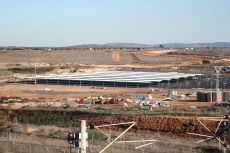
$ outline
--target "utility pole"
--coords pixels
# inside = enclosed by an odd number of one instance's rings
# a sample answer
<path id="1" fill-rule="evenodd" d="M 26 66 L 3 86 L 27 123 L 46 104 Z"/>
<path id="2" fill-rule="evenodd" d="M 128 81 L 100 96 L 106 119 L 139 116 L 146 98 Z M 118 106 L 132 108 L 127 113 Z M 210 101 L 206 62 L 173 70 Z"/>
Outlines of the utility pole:
<path id="1" fill-rule="evenodd" d="M 220 103 L 222 102 L 222 95 L 220 91 L 219 83 L 220 79 L 219 81 L 221 71 L 223 67 L 224 66 L 214 66 L 216 73 L 216 90 L 217 98 L 217 102 Z"/>
<path id="2" fill-rule="evenodd" d="M 216 91 L 220 91 L 219 86 L 219 80 L 221 69 L 222 71 L 223 66 L 214 66 L 214 67 L 216 74 Z"/>
<path id="3" fill-rule="evenodd" d="M 34 65 L 34 75 L 35 79 L 34 84 L 37 84 L 37 76 L 36 63 Z"/>
<path id="4" fill-rule="evenodd" d="M 86 153 L 87 142 L 87 138 L 86 125 L 86 120 L 81 120 L 81 144 L 80 153 Z"/>
<path id="5" fill-rule="evenodd" d="M 87 143 L 88 133 L 87 135 L 86 128 L 86 120 L 81 120 L 81 133 L 70 133 L 68 134 L 67 139 L 69 144 L 73 145 L 73 147 L 78 149 L 78 153 L 79 151 L 80 149 L 80 153 L 86 153 L 86 149 L 88 144 Z"/>
<path id="6" fill-rule="evenodd" d="M 39 59 L 38 58 L 34 58 L 31 60 L 34 64 L 34 84 L 37 84 L 37 64 L 39 61 Z"/>

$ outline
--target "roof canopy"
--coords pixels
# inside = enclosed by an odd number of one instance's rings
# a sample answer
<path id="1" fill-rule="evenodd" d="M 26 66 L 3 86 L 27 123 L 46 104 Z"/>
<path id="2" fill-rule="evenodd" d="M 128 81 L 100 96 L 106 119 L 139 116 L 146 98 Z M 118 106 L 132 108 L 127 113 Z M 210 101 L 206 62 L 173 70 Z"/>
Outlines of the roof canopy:
<path id="1" fill-rule="evenodd" d="M 48 80 L 46 79 L 53 80 L 70 80 L 89 81 L 98 81 L 117 82 L 124 82 L 143 83 L 149 83 L 165 81 L 173 80 L 174 79 L 185 78 L 189 77 L 202 75 L 203 74 L 189 73 L 167 72 L 145 72 L 125 71 L 105 71 L 103 72 L 80 72 L 68 74 L 54 75 L 55 74 L 44 76 L 37 76 L 37 79 Z M 33 79 L 33 77 L 28 77 L 25 79 Z"/>

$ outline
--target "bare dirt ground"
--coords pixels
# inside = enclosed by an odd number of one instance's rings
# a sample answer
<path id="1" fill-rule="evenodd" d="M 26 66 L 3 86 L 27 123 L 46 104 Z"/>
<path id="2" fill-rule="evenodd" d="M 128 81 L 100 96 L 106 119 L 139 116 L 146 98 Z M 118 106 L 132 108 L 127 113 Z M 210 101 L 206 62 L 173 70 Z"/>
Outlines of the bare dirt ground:
<path id="1" fill-rule="evenodd" d="M 28 145 L 33 144 L 34 149 L 36 148 L 35 152 L 42 148 L 41 144 L 53 151 L 54 146 L 63 146 L 61 149 L 68 148 L 68 144 L 66 140 L 66 136 L 68 132 L 79 131 L 79 121 L 84 118 L 88 122 L 92 122 L 96 125 L 100 125 L 123 122 L 134 121 L 137 123 L 121 140 L 134 140 L 153 139 L 157 142 L 148 147 L 143 148 L 143 150 L 136 150 L 136 152 L 142 151 L 149 152 L 170 152 L 196 152 L 196 147 L 200 146 L 194 142 L 200 140 L 201 138 L 188 135 L 187 132 L 192 132 L 209 135 L 206 129 L 199 124 L 195 117 L 183 116 L 177 117 L 179 116 L 151 115 L 145 114 L 139 115 L 135 114 L 123 115 L 114 115 L 95 113 L 97 114 L 86 114 L 82 112 L 61 112 L 55 111 L 51 112 L 47 111 L 34 111 L 22 110 L 20 111 L 14 111 L 14 112 L 18 119 L 13 121 L 14 123 L 9 133 L 2 133 L 0 136 L 0 141 L 10 139 L 6 148 L 10 150 L 14 148 L 13 142 L 17 143 L 17 148 L 20 149 L 20 143 L 23 139 L 25 149 Z M 134 144 L 130 145 L 126 144 L 125 147 L 121 145 L 113 145 L 107 152 L 121 152 L 122 149 L 127 151 L 125 152 L 134 152 L 133 148 L 139 144 Z M 94 148 L 92 152 L 98 152 L 109 143 L 101 141 L 97 142 L 96 140 L 92 141 L 92 136 L 89 140 L 91 149 Z M 101 129 L 105 132 L 114 134 L 121 133 L 127 126 L 114 126 L 110 129 Z M 218 122 L 210 120 L 201 120 L 210 130 L 214 131 Z M 204 144 L 211 146 L 218 146 L 215 140 Z M 194 126 L 190 127 L 185 126 L 191 122 L 195 122 Z M 28 124 L 18 124 L 18 122 L 26 123 Z M 50 126 L 55 124 L 59 127 Z M 74 117 L 71 113 L 75 113 Z M 69 126 L 73 124 L 76 126 Z M 35 147 L 37 144 L 39 147 Z M 117 147 L 118 150 L 114 149 Z"/>
<path id="2" fill-rule="evenodd" d="M 174 49 L 156 49 L 136 50 L 128 49 L 119 50 L 120 54 L 120 61 L 116 62 L 112 60 L 112 54 L 114 50 L 109 49 L 99 50 L 92 50 L 86 49 L 80 50 L 76 50 L 55 50 L 51 51 L 39 50 L 8 50 L 0 51 L 0 79 L 14 78 L 15 76 L 21 74 L 10 71 L 9 72 L 9 68 L 32 68 L 35 66 L 32 64 L 36 62 L 38 67 L 44 67 L 51 66 L 55 68 L 51 73 L 61 73 L 66 72 L 87 71 L 109 70 L 122 69 L 127 69 L 132 70 L 132 69 L 152 71 L 183 71 L 187 72 L 196 71 L 213 71 L 212 66 L 215 65 L 226 65 L 230 64 L 230 54 L 229 56 L 230 49 L 196 49 L 192 50 Z M 130 53 L 134 53 L 141 61 L 134 61 L 130 55 Z M 207 60 L 211 63 L 205 64 L 201 63 L 203 60 Z M 32 72 L 24 72 L 27 74 L 33 72 L 30 70 Z"/>
<path id="3" fill-rule="evenodd" d="M 185 50 L 181 49 L 173 50 L 168 49 L 156 50 L 150 50 L 148 49 L 139 51 L 125 50 L 120 50 L 120 61 L 116 62 L 112 61 L 112 54 L 113 50 L 59 50 L 55 51 L 33 50 L 14 50 L 0 51 L 0 96 L 8 96 L 26 98 L 31 102 L 40 98 L 52 99 L 83 98 L 90 96 L 101 96 L 128 95 L 134 93 L 151 93 L 153 97 L 162 99 L 167 98 L 163 95 L 167 90 L 157 91 L 151 91 L 151 89 L 110 88 L 69 86 L 47 85 L 11 84 L 4 83 L 8 80 L 13 80 L 26 75 L 33 76 L 34 61 L 38 62 L 37 67 L 46 67 L 50 66 L 55 68 L 49 71 L 39 72 L 41 74 L 86 71 L 113 70 L 119 69 L 124 70 L 161 71 L 205 72 L 207 71 L 211 72 L 213 65 L 230 65 L 230 49 L 205 49 Z M 18 136 L 19 144 L 25 139 L 28 143 L 36 138 L 37 147 L 33 152 L 68 152 L 69 148 L 65 149 L 62 148 L 58 150 L 53 148 L 51 149 L 42 147 L 42 145 L 57 143 L 66 145 L 66 141 L 60 140 L 54 141 L 56 138 L 37 138 L 40 133 L 53 134 L 59 134 L 67 131 L 56 127 L 38 127 L 37 124 L 58 125 L 59 123 L 64 124 L 74 124 L 81 119 L 85 119 L 89 121 L 94 121 L 97 125 L 101 124 L 135 120 L 139 123 L 138 126 L 145 132 L 139 134 L 141 139 L 146 134 L 168 133 L 164 136 L 176 141 L 177 135 L 183 135 L 186 139 L 181 141 L 188 141 L 185 128 L 181 124 L 193 119 L 191 116 L 186 116 L 182 114 L 182 118 L 178 120 L 177 115 L 161 115 L 169 112 L 174 114 L 174 109 L 184 110 L 195 115 L 199 116 L 198 111 L 194 110 L 191 112 L 191 107 L 209 107 L 213 103 L 199 103 L 195 102 L 195 97 L 191 97 L 189 100 L 183 100 L 173 99 L 173 105 L 171 109 L 154 110 L 159 116 L 143 111 L 136 111 L 140 114 L 134 114 L 137 112 L 130 110 L 126 110 L 124 115 L 119 114 L 119 110 L 125 111 L 123 105 L 100 105 L 96 108 L 98 112 L 106 108 L 112 110 L 108 116 L 85 115 L 79 116 L 71 116 L 71 120 L 67 123 L 70 117 L 65 118 L 61 111 L 57 116 L 52 116 L 52 112 L 37 114 L 40 111 L 31 113 L 20 114 L 22 116 L 16 121 L 21 122 L 30 122 L 35 125 L 20 131 L 28 134 L 25 136 Z M 194 149 L 197 145 L 179 143 L 175 145 L 171 142 L 164 140 L 146 150 L 140 150 L 140 152 L 198 152 Z M 4 152 L 14 152 L 15 146 L 11 138 L 8 142 L 0 142 L 0 153 L 2 150 L 1 146 L 6 146 Z M 110 152 L 138 152 L 124 148 L 123 151 L 119 145 L 120 149 L 115 149 Z M 16 147 L 21 148 L 21 152 L 29 152 L 27 143 L 23 150 L 23 145 L 16 145 Z M 18 108 L 23 108 L 23 102 L 9 104 L 13 107 L 18 105 Z M 213 131 L 217 124 L 217 122 L 207 123 Z M 134 61 L 129 53 L 134 53 L 140 61 Z M 180 90 L 178 95 L 196 91 L 184 90 Z M 11 70 L 8 68 L 20 68 L 24 71 L 16 72 Z M 92 150 L 96 151 L 99 144 L 92 144 Z M 197 129 L 198 132 L 204 132 L 204 129 Z M 211 63 L 203 63 L 203 60 L 207 60 Z M 203 116 L 206 112 L 201 110 Z M 48 131 L 53 128 L 57 130 Z M 10 121 L 15 121 L 10 117 Z M 5 140 L 4 136 L 0 140 Z M 104 142 L 99 145 L 105 145 Z M 167 150 L 170 145 L 171 149 Z M 47 107 L 48 111 L 51 108 Z M 119 131 L 120 129 L 113 129 Z"/>
<path id="4" fill-rule="evenodd" d="M 98 87 L 94 88 L 90 87 L 67 86 L 49 85 L 39 85 L 19 84 L 13 84 L 9 85 L 4 85 L 0 86 L 0 95 L 8 95 L 17 97 L 28 98 L 34 98 L 34 99 L 43 97 L 50 98 L 54 98 L 59 99 L 57 98 L 65 99 L 63 98 L 73 97 L 84 98 L 88 96 L 109 95 L 129 94 L 134 93 L 145 93 L 150 91 L 150 89 L 126 88 L 108 88 Z M 46 87 L 47 88 L 53 91 L 45 91 Z"/>
<path id="5" fill-rule="evenodd" d="M 111 65 L 112 64 L 123 64 L 132 62 L 131 57 L 127 54 L 130 53 L 125 51 L 121 51 L 121 61 L 117 63 L 112 61 L 112 51 L 110 50 L 98 50 L 94 51 L 86 50 L 66 50 L 48 51 L 44 51 L 38 50 L 34 51 L 30 50 L 14 50 L 10 51 L 0 51 L 0 59 L 1 63 L 33 63 L 32 59 L 36 58 L 40 60 L 40 62 L 50 63 L 51 64 L 67 63 L 71 63 L 92 64 L 101 64 L 99 65 L 107 64 Z M 154 62 L 157 58 L 154 58 L 150 61 Z M 138 53 L 138 56 L 142 54 Z M 152 55 L 156 55 L 153 52 Z M 164 58 L 167 59 L 167 56 Z M 161 57 L 162 59 L 165 57 Z M 144 57 L 143 60 L 145 59 Z"/>
<path id="6" fill-rule="evenodd" d="M 132 94 L 137 93 L 149 93 L 153 96 L 152 97 L 157 99 L 161 99 L 168 98 L 163 94 L 168 91 L 163 89 L 159 91 L 152 91 L 152 89 L 144 88 L 116 88 L 110 87 L 112 88 L 106 87 L 84 87 L 76 86 L 54 85 L 44 85 L 40 84 L 36 85 L 30 84 L 10 84 L 8 85 L 1 85 L 0 88 L 0 96 L 7 95 L 8 95 L 12 97 L 18 97 L 30 99 L 48 98 L 55 99 L 78 98 L 83 98 L 99 96 L 116 97 L 114 96 L 120 95 L 124 97 L 130 97 Z M 173 99 L 173 107 L 177 108 L 181 108 L 183 109 L 188 108 L 191 106 L 209 106 L 213 104 L 214 103 L 204 102 L 196 102 L 196 97 L 192 97 L 187 100 L 181 100 Z M 194 88 L 189 90 L 177 90 L 178 95 L 185 94 L 189 92 L 192 92 L 190 93 L 196 92 Z"/>
<path id="7" fill-rule="evenodd" d="M 79 152 L 77 148 L 72 148 L 65 139 L 65 137 L 60 139 L 61 138 L 52 139 L 54 138 L 47 137 L 43 131 L 44 131 L 44 127 L 42 127 L 37 126 L 38 131 L 42 133 L 40 135 L 36 135 L 36 133 L 30 134 L 31 135 L 20 133 L 16 133 L 12 132 L 7 134 L 6 132 L 0 136 L 0 144 L 1 142 L 0 150 L 5 153 L 10 153 L 15 150 L 23 152 L 33 152 L 37 153 L 42 152 L 56 153 L 58 152 L 75 153 Z M 114 144 L 104 152 L 109 153 L 123 152 L 130 153 L 140 153 L 144 152 L 153 153 L 173 153 L 182 152 L 180 153 L 195 152 L 199 150 L 198 147 L 199 145 L 195 144 L 192 140 L 178 139 L 171 139 L 167 137 L 156 135 L 149 135 L 144 138 L 147 139 L 153 139 L 157 141 L 148 146 L 139 149 L 135 149 L 135 147 L 142 145 L 147 143 L 138 143 Z M 90 138 L 89 143 L 89 147 L 87 148 L 87 152 L 92 153 L 97 153 L 105 147 L 109 143 L 105 141 L 92 141 Z M 66 134 L 72 130 L 60 129 L 53 127 L 49 127 L 45 127 L 45 128 L 50 130 L 50 131 L 59 133 L 61 131 Z M 131 140 L 139 140 L 143 139 L 143 136 L 137 136 L 139 135 L 134 136 L 129 133 L 123 137 L 127 137 Z M 24 141 L 24 143 L 20 142 Z"/>
<path id="8" fill-rule="evenodd" d="M 112 50 L 98 50 L 94 51 L 86 50 L 65 50 L 49 51 L 35 50 L 37 51 L 29 50 L 14 50 L 10 51 L 0 51 L 0 63 L 16 64 L 17 63 L 33 63 L 33 59 L 37 58 L 38 60 L 39 58 L 39 63 L 59 64 L 64 63 L 76 63 L 90 65 L 120 65 L 132 63 L 130 64 L 134 63 L 129 55 L 130 51 L 122 50 L 120 51 L 120 55 L 121 57 L 120 62 L 116 62 L 112 61 Z M 164 61 L 168 60 L 168 64 L 169 63 L 176 61 L 185 61 L 185 60 L 179 57 L 168 57 L 165 53 L 171 52 L 173 50 L 163 51 L 151 51 L 147 51 L 140 52 L 134 51 L 137 55 L 143 62 L 151 63 L 157 63 L 160 61 Z M 147 53 L 152 56 L 149 57 L 145 54 Z M 160 57 L 159 56 L 164 53 L 164 56 Z M 154 56 L 151 55 L 156 55 Z"/>
<path id="9" fill-rule="evenodd" d="M 38 70 L 42 68 L 43 71 L 37 73 L 68 73 L 80 71 L 96 71 L 111 70 L 122 69 L 126 70 L 139 69 L 151 71 L 155 70 L 160 71 L 158 70 L 170 69 L 173 67 L 181 65 L 189 65 L 189 60 L 185 57 L 178 57 L 165 54 L 169 52 L 176 52 L 173 50 L 165 50 L 161 51 L 157 50 L 138 51 L 128 50 L 120 50 L 120 61 L 116 62 L 112 61 L 112 54 L 113 50 L 88 50 L 57 50 L 53 51 L 35 50 L 14 50 L 0 51 L 0 79 L 3 80 L 7 79 L 12 80 L 25 74 L 29 74 L 33 73 L 34 63 L 37 63 Z M 136 56 L 140 59 L 140 62 L 133 61 L 130 55 L 130 52 L 135 52 Z M 51 66 L 53 70 L 48 71 L 43 69 Z M 14 71 L 15 67 L 16 69 L 20 69 L 23 71 L 21 73 Z"/>

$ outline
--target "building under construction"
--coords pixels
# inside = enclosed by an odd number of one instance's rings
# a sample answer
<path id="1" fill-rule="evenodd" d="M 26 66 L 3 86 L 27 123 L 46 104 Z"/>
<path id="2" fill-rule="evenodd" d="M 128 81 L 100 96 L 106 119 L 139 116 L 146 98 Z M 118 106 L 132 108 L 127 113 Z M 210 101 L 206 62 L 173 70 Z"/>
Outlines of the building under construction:
<path id="1" fill-rule="evenodd" d="M 201 92 L 197 92 L 197 101 L 200 102 L 230 102 L 230 91 L 199 91 Z"/>
<path id="2" fill-rule="evenodd" d="M 41 84 L 46 84 L 67 85 L 90 86 L 116 87 L 152 87 L 157 85 L 162 82 L 176 82 L 181 79 L 191 78 L 195 76 L 201 76 L 202 74 L 189 73 L 167 72 L 144 72 L 124 71 L 107 71 L 103 72 L 81 72 L 69 74 L 56 75 L 38 76 L 35 78 L 33 77 L 29 77 L 25 78 L 24 82 L 27 83 L 33 83 L 36 79 L 36 83 Z"/>

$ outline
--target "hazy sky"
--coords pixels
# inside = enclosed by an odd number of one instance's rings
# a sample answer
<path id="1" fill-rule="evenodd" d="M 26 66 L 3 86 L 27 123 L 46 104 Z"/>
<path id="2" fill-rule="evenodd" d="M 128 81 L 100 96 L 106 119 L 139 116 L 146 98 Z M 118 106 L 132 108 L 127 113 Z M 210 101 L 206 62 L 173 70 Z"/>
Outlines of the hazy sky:
<path id="1" fill-rule="evenodd" d="M 153 44 L 157 43 L 190 42 L 205 42 L 230 41 L 230 0 L 0 0 L 0 46 L 61 46 L 91 43 L 129 42 L 138 43 L 146 43 Z"/>

